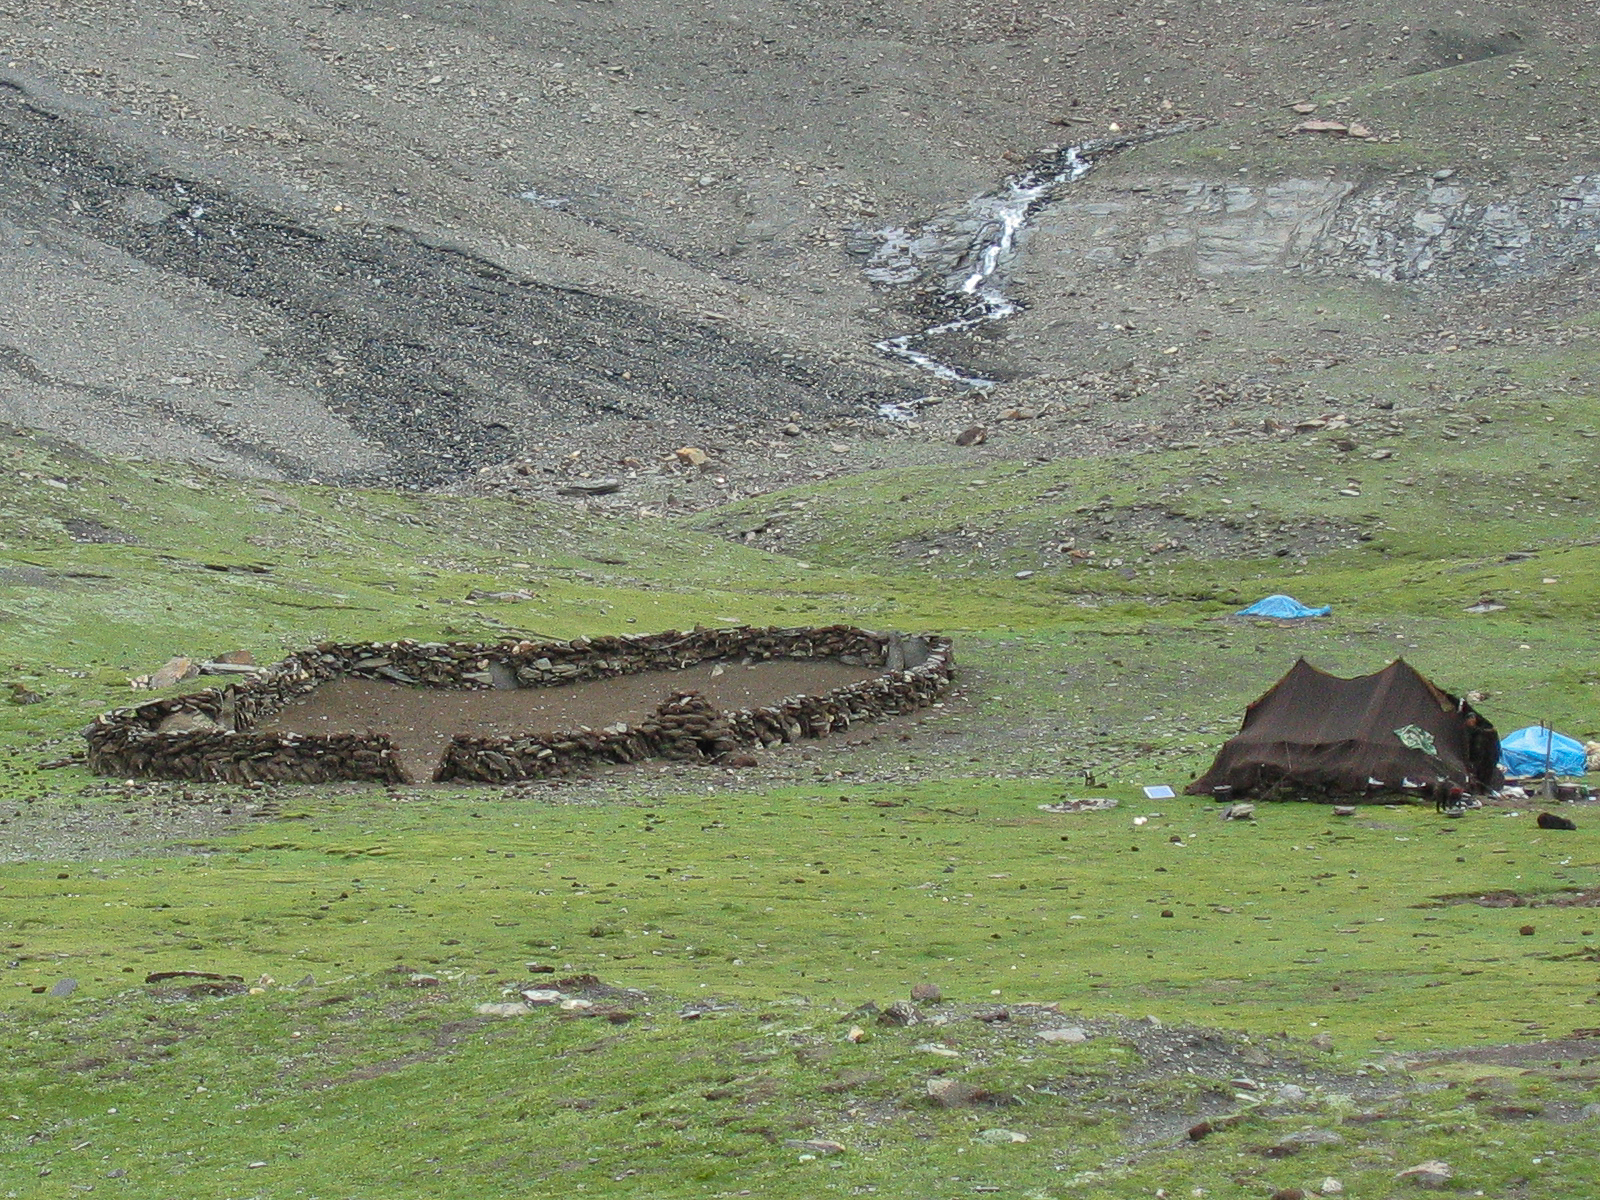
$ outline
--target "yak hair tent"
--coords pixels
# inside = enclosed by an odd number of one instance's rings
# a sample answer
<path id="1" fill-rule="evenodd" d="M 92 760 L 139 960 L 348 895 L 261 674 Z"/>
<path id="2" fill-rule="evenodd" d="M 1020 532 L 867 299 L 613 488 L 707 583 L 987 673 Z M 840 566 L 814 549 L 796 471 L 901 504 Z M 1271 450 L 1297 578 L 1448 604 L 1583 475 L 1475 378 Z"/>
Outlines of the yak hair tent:
<path id="1" fill-rule="evenodd" d="M 1541 776 L 1547 773 L 1570 776 L 1582 776 L 1588 769 L 1584 743 L 1543 726 L 1531 726 L 1515 731 L 1500 740 L 1500 764 L 1506 776 L 1519 778 Z"/>
<path id="2" fill-rule="evenodd" d="M 1223 796 L 1304 796 L 1375 798 L 1384 793 L 1409 792 L 1447 798 L 1455 788 L 1469 794 L 1498 785 L 1499 740 L 1492 725 L 1464 702 L 1441 690 L 1400 659 L 1374 674 L 1347 679 L 1322 672 L 1301 658 L 1273 687 L 1248 706 L 1239 733 L 1223 745 L 1209 771 L 1186 789 L 1186 794 Z"/>

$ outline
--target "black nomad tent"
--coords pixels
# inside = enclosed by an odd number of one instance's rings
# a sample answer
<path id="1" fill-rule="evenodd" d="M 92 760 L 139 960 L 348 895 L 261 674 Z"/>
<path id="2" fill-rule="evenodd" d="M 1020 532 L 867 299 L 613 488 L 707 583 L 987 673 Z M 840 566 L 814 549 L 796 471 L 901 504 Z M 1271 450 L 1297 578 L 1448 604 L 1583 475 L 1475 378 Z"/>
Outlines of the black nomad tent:
<path id="1" fill-rule="evenodd" d="M 1498 785 L 1499 740 L 1493 726 L 1463 701 L 1441 690 L 1401 659 L 1374 674 L 1347 679 L 1321 672 L 1302 658 L 1270 689 L 1248 707 L 1239 733 L 1223 745 L 1209 771 L 1186 789 L 1186 794 L 1228 796 L 1318 795 L 1326 797 L 1373 797 L 1386 792 L 1408 792 L 1444 798 L 1454 787 L 1470 794 Z"/>

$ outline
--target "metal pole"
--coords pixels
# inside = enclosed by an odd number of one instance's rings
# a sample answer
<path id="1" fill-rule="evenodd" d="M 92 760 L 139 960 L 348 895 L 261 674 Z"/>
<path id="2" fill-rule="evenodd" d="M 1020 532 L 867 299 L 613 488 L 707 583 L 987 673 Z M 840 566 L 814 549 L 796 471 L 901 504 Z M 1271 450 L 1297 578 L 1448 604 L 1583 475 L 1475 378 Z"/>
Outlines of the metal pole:
<path id="1" fill-rule="evenodd" d="M 1551 774 L 1551 762 L 1553 754 L 1553 726 L 1547 722 L 1541 721 L 1541 727 L 1545 729 L 1547 734 L 1547 745 L 1544 765 L 1543 784 L 1543 792 L 1546 798 L 1554 798 L 1554 780 Z"/>

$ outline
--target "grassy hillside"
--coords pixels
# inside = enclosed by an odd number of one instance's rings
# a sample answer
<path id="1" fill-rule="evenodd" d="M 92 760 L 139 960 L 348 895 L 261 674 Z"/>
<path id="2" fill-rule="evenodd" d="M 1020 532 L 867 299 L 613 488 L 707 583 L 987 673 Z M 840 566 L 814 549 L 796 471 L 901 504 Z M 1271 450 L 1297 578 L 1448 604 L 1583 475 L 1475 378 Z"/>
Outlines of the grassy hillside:
<path id="1" fill-rule="evenodd" d="M 1258 693 L 1302 653 L 1332 671 L 1371 671 L 1400 653 L 1509 728 L 1543 716 L 1584 737 L 1600 732 L 1594 701 L 1593 399 L 1567 396 L 1461 409 L 1385 438 L 1388 460 L 1331 448 L 1322 432 L 1086 461 L 879 469 L 679 523 L 602 517 L 569 508 L 251 484 L 148 464 L 99 461 L 27 435 L 7 437 L 0 589 L 5 677 L 44 699 L 0 706 L 6 956 L 1 1031 L 13 1066 L 0 1183 L 19 1197 L 110 1185 L 167 1195 L 609 1195 L 820 1194 L 1122 1196 L 1177 1185 L 1244 1197 L 1339 1177 L 1351 1194 L 1376 1194 L 1414 1162 L 1447 1158 L 1467 1191 L 1587 1197 L 1596 1125 L 1569 1123 L 1595 1095 L 1577 1042 L 1495 1064 L 1472 1049 L 1592 1027 L 1592 907 L 1483 907 L 1462 896 L 1557 896 L 1594 885 L 1592 831 L 1542 834 L 1506 809 L 1446 823 L 1424 809 L 1375 809 L 1344 821 L 1317 807 L 1271 806 L 1256 822 L 1220 823 L 1206 803 L 1143 801 L 1137 784 L 1187 781 Z M 511 790 L 229 789 L 97 782 L 75 767 L 40 767 L 74 748 L 76 728 L 172 654 L 249 649 L 262 661 L 321 637 L 571 635 L 738 621 L 804 623 L 840 620 L 956 634 L 963 685 L 945 706 L 882 732 L 777 755 L 766 773 L 694 767 Z M 1227 615 L 1275 589 L 1336 606 L 1334 618 L 1291 628 Z M 499 1017 L 478 1010 L 551 980 L 598 1007 Z M 179 969 L 240 977 L 245 994 L 204 996 L 144 976 Z M 1121 808 L 1065 817 L 1037 807 L 1080 792 L 1085 769 Z M 875 1016 L 921 981 L 944 989 L 908 1028 Z M 991 1097 L 945 1109 L 927 1091 L 953 1078 Z M 470 592 L 518 589 L 533 600 L 469 602 Z M 1340 1139 L 1308 1147 L 1284 1139 L 1309 1127 Z M 1192 1143 L 1183 1131 L 1204 1117 L 1226 1128 Z M 1079 1045 L 1038 1038 L 1066 1026 L 1089 1034 Z M 761 524 L 783 553 L 742 543 Z M 1489 594 L 1504 612 L 1463 612 Z"/>

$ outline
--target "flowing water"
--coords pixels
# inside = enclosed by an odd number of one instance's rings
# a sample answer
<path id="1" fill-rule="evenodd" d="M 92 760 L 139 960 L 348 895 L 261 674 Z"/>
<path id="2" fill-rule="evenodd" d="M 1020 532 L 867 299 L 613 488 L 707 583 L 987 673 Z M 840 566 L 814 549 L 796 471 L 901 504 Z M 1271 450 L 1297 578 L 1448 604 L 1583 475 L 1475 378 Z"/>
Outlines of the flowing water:
<path id="1" fill-rule="evenodd" d="M 958 310 L 955 316 L 919 331 L 885 339 L 874 344 L 879 351 L 927 371 L 937 378 L 975 388 L 991 388 L 995 381 L 965 372 L 918 348 L 931 339 L 1003 319 L 1018 311 L 1019 304 L 1003 291 L 1003 269 L 1016 253 L 1018 237 L 1031 219 L 1054 198 L 1056 188 L 1082 178 L 1094 165 L 1085 154 L 1087 146 L 1071 146 L 1047 167 L 1036 168 L 1011 177 L 1000 191 L 973 200 L 961 225 L 976 228 L 961 271 L 947 286 L 945 300 Z M 868 268 L 868 275 L 880 282 L 904 283 L 915 277 L 915 267 L 907 268 L 931 248 L 931 239 L 894 230 L 885 232 L 883 245 Z M 913 414 L 907 404 L 882 405 L 881 414 L 892 419 L 909 419 Z"/>

